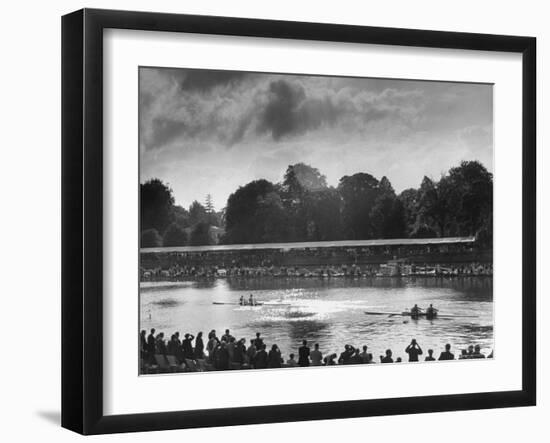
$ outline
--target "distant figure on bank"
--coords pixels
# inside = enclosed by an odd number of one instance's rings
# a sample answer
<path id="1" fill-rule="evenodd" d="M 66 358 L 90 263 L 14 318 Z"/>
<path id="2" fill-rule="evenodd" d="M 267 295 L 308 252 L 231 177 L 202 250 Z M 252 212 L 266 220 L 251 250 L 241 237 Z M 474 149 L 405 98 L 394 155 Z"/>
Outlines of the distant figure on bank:
<path id="1" fill-rule="evenodd" d="M 281 353 L 277 345 L 273 343 L 271 350 L 269 351 L 268 358 L 268 368 L 281 368 L 282 359 L 281 357 Z"/>
<path id="2" fill-rule="evenodd" d="M 435 358 L 433 356 L 433 351 L 434 353 L 433 349 L 428 349 L 428 356 L 426 356 L 425 361 L 435 361 Z"/>
<path id="3" fill-rule="evenodd" d="M 310 352 L 311 365 L 314 366 L 321 366 L 322 364 L 323 357 L 321 352 L 319 349 L 319 345 L 317 342 L 314 346 L 314 350 Z"/>
<path id="4" fill-rule="evenodd" d="M 472 358 L 474 354 L 474 347 L 473 345 L 469 345 L 468 348 L 467 356 L 468 358 Z"/>
<path id="5" fill-rule="evenodd" d="M 406 353 L 409 354 L 409 362 L 418 362 L 418 356 L 423 354 L 423 352 L 421 348 L 416 341 L 416 339 L 412 339 L 411 343 L 409 344 L 405 350 Z"/>
<path id="6" fill-rule="evenodd" d="M 242 294 L 239 299 L 239 303 L 241 306 L 245 305 L 245 302 L 244 297 Z"/>
<path id="7" fill-rule="evenodd" d="M 389 349 L 388 348 L 385 352 L 385 356 L 380 356 L 381 363 L 392 363 L 394 362 L 392 358 L 392 351 Z"/>
<path id="8" fill-rule="evenodd" d="M 255 304 L 253 297 L 253 296 L 252 292 L 249 297 L 249 304 L 250 306 L 254 306 Z"/>
<path id="9" fill-rule="evenodd" d="M 450 352 L 451 346 L 450 344 L 446 344 L 445 347 L 445 351 L 441 352 L 440 355 L 438 359 L 439 361 L 446 360 L 454 360 L 454 354 Z"/>
<path id="10" fill-rule="evenodd" d="M 309 359 L 310 353 L 310 349 L 307 345 L 307 340 L 303 340 L 303 344 L 299 349 L 299 357 L 298 362 L 299 366 L 304 367 L 306 367 L 310 365 Z"/>
<path id="11" fill-rule="evenodd" d="M 460 353 L 459 359 L 469 359 L 468 354 L 466 349 L 462 349 L 464 350 L 461 350 L 461 355 Z"/>
<path id="12" fill-rule="evenodd" d="M 290 367 L 296 367 L 297 365 L 297 363 L 294 357 L 295 357 L 295 354 L 293 353 L 292 352 L 289 356 L 289 358 L 286 363 L 287 366 Z"/>

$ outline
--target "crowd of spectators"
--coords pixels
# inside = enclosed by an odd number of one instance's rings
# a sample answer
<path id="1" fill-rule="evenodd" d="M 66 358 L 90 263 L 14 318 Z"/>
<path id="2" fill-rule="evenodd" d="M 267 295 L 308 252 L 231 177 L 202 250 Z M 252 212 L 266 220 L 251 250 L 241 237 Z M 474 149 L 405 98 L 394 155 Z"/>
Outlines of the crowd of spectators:
<path id="1" fill-rule="evenodd" d="M 356 347 L 346 343 L 341 353 L 325 353 L 316 342 L 312 349 L 307 340 L 303 340 L 296 353 L 289 353 L 286 359 L 276 344 L 267 345 L 259 331 L 248 341 L 244 338 L 236 339 L 227 328 L 221 337 L 212 329 L 204 340 L 202 331 L 195 336 L 187 332 L 181 340 L 179 332 L 175 332 L 167 342 L 163 332 L 157 333 L 155 329 L 151 329 L 149 334 L 143 329 L 140 334 L 140 351 L 141 373 L 215 371 L 245 369 L 265 369 L 272 368 L 369 364 L 382 363 L 398 363 L 402 361 L 401 357 L 394 358 L 394 352 L 387 348 L 377 360 L 367 346 Z M 422 347 L 413 338 L 410 343 L 404 350 L 409 362 L 419 362 L 423 353 Z M 436 361 L 455 360 L 455 356 L 451 349 L 451 345 L 447 344 L 436 360 L 433 349 L 428 349 L 424 362 Z M 478 345 L 471 345 L 466 349 L 462 350 L 457 359 L 471 359 L 486 358 Z M 493 358 L 492 351 L 487 358 Z"/>
<path id="2" fill-rule="evenodd" d="M 279 267 L 271 265 L 259 266 L 254 267 L 233 265 L 226 267 L 222 264 L 218 265 L 198 266 L 175 263 L 166 268 L 158 267 L 151 269 L 141 268 L 141 281 L 178 281 L 202 278 L 235 278 L 246 277 L 250 278 L 263 277 L 294 277 L 307 278 L 316 277 L 320 278 L 349 277 L 354 278 L 399 275 L 404 276 L 492 276 L 492 265 L 488 263 L 473 262 L 465 264 L 422 264 L 422 266 L 412 264 L 394 264 L 396 273 L 384 272 L 388 265 L 359 265 L 353 264 L 329 265 L 317 267 L 297 266 L 288 267 L 284 266 Z"/>
<path id="3" fill-rule="evenodd" d="M 367 277 L 379 275 L 387 264 L 398 263 L 402 271 L 401 274 L 412 275 L 492 275 L 492 251 L 478 249 L 474 243 L 435 244 L 418 245 L 386 245 L 363 247 L 310 247 L 286 249 L 253 249 L 211 250 L 176 252 L 142 252 L 140 256 L 142 281 L 177 280 L 191 279 L 203 277 L 259 277 L 266 276 L 279 277 L 331 277 L 340 276 Z"/>

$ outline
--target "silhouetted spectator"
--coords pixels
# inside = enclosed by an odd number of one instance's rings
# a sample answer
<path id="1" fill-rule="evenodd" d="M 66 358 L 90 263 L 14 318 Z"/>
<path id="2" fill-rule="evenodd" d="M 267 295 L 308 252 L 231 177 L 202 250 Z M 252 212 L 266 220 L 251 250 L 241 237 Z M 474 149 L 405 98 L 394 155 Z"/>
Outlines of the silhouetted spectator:
<path id="1" fill-rule="evenodd" d="M 145 360 L 147 358 L 147 354 L 148 346 L 147 348 L 146 330 L 141 330 L 140 335 L 140 357 Z"/>
<path id="2" fill-rule="evenodd" d="M 181 345 L 183 356 L 186 359 L 193 359 L 194 355 L 194 351 L 192 343 L 192 341 L 194 338 L 193 334 L 186 333 L 182 342 L 182 347 Z"/>
<path id="3" fill-rule="evenodd" d="M 287 366 L 290 367 L 296 367 L 297 365 L 297 363 L 294 357 L 295 357 L 295 354 L 293 353 L 292 352 L 289 356 L 289 358 L 286 363 Z"/>
<path id="4" fill-rule="evenodd" d="M 324 359 L 324 365 L 327 366 L 337 365 L 336 358 L 337 358 L 337 354 L 333 353 L 334 354 L 327 355 Z"/>
<path id="5" fill-rule="evenodd" d="M 303 367 L 307 367 L 310 363 L 309 359 L 310 353 L 310 349 L 307 345 L 307 340 L 303 340 L 303 344 L 299 349 L 299 357 L 298 362 L 299 366 Z"/>
<path id="6" fill-rule="evenodd" d="M 357 348 L 352 355 L 349 360 L 349 364 L 361 364 L 362 362 L 361 356 L 360 353 L 360 349 Z"/>
<path id="7" fill-rule="evenodd" d="M 314 350 L 310 352 L 311 365 L 314 366 L 321 366 L 322 364 L 323 357 L 321 352 L 319 349 L 319 345 L 317 342 L 314 346 Z"/>
<path id="8" fill-rule="evenodd" d="M 428 349 L 428 356 L 426 356 L 425 361 L 435 361 L 435 358 L 433 356 L 433 351 L 434 353 L 433 349 Z"/>
<path id="9" fill-rule="evenodd" d="M 380 356 L 381 363 L 392 363 L 394 362 L 392 358 L 392 351 L 389 349 L 388 348 L 385 352 L 385 356 Z"/>
<path id="10" fill-rule="evenodd" d="M 243 338 L 236 342 L 236 344 L 234 352 L 233 360 L 235 363 L 239 363 L 241 365 L 245 363 L 246 357 L 246 352 L 245 339 Z"/>
<path id="11" fill-rule="evenodd" d="M 281 357 L 281 353 L 277 345 L 273 343 L 271 350 L 269 351 L 268 358 L 268 368 L 281 368 L 282 359 Z"/>
<path id="12" fill-rule="evenodd" d="M 256 347 L 255 346 L 255 340 L 253 339 L 250 340 L 250 345 L 247 350 L 246 352 L 247 358 L 247 362 L 251 365 L 253 365 L 255 355 L 257 351 Z"/>
<path id="13" fill-rule="evenodd" d="M 412 339 L 411 343 L 409 344 L 405 350 L 405 352 L 409 354 L 409 362 L 418 362 L 418 355 L 422 355 L 423 351 L 422 350 L 416 341 L 416 339 Z"/>
<path id="14" fill-rule="evenodd" d="M 265 344 L 262 344 L 261 347 L 256 353 L 254 357 L 254 368 L 259 369 L 263 369 L 267 368 L 268 360 L 268 355 L 265 349 L 266 348 Z"/>
<path id="15" fill-rule="evenodd" d="M 162 332 L 157 335 L 156 340 L 156 353 L 160 354 L 165 355 L 167 354 L 167 350 L 166 345 L 164 338 L 164 333 Z"/>
<path id="16" fill-rule="evenodd" d="M 155 334 L 155 330 L 156 329 L 152 328 L 148 337 L 147 338 L 147 342 L 148 358 L 149 362 L 154 364 L 155 360 L 154 356 L 156 351 L 156 340 L 154 334 Z"/>
<path id="17" fill-rule="evenodd" d="M 451 346 L 450 344 L 446 344 L 445 347 L 445 351 L 440 353 L 438 360 L 442 361 L 443 360 L 454 360 L 454 354 L 450 352 Z"/>
<path id="18" fill-rule="evenodd" d="M 254 341 L 254 344 L 257 351 L 261 349 L 262 345 L 264 344 L 263 339 L 259 336 L 261 335 L 258 331 L 256 334 L 256 337 Z"/>
<path id="19" fill-rule="evenodd" d="M 480 352 L 480 345 L 476 345 L 474 349 L 474 351 L 471 357 L 472 358 L 486 358 L 484 354 Z"/>
<path id="20" fill-rule="evenodd" d="M 201 330 L 200 332 L 197 333 L 197 334 L 195 342 L 194 357 L 196 359 L 204 359 L 204 343 L 202 338 L 203 334 Z"/>
<path id="21" fill-rule="evenodd" d="M 225 333 L 222 337 L 221 340 L 225 340 L 228 344 L 230 342 L 233 337 L 230 333 L 230 330 L 226 328 Z"/>

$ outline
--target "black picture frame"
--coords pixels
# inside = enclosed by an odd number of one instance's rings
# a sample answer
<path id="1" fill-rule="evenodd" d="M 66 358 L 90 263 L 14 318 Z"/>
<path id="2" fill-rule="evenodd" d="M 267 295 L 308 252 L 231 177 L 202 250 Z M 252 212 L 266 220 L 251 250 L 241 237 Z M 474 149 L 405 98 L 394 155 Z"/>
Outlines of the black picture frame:
<path id="1" fill-rule="evenodd" d="M 536 405 L 536 115 L 536 38 L 526 37 L 432 31 L 220 17 L 83 9 L 64 16 L 62 20 L 62 426 L 83 434 L 95 434 L 340 418 L 525 406 Z M 522 310 L 522 389 L 513 391 L 299 404 L 105 416 L 103 410 L 103 317 L 103 208 L 103 111 L 103 30 L 108 28 L 307 40 L 509 52 L 522 54 L 523 83 L 522 112 L 523 205 Z"/>

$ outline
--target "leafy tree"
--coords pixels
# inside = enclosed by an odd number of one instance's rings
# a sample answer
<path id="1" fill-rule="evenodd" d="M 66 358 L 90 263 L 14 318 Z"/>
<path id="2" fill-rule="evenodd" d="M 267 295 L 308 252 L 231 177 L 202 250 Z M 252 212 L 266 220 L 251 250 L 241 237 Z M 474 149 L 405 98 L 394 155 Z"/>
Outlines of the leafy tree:
<path id="1" fill-rule="evenodd" d="M 186 228 L 190 226 L 190 216 L 188 211 L 184 208 L 178 205 L 174 205 L 172 209 L 173 214 L 174 222 L 175 223 L 182 228 Z"/>
<path id="2" fill-rule="evenodd" d="M 448 197 L 451 190 L 451 185 L 446 177 L 442 177 L 438 183 L 434 183 L 430 178 L 424 177 L 419 190 L 419 225 L 425 225 L 436 231 L 441 238 L 447 235 L 447 229 L 451 215 L 450 202 Z"/>
<path id="3" fill-rule="evenodd" d="M 223 243 L 255 243 L 262 242 L 263 240 L 267 215 L 270 211 L 280 212 L 279 204 L 273 195 L 268 198 L 269 194 L 277 193 L 277 187 L 272 183 L 266 180 L 262 179 L 248 183 L 244 186 L 238 188 L 234 193 L 229 196 L 225 212 L 226 232 L 223 239 Z M 268 235 L 279 237 L 274 231 Z M 277 230 L 284 230 L 285 226 L 279 226 Z"/>
<path id="4" fill-rule="evenodd" d="M 210 225 L 205 222 L 199 222 L 195 226 L 191 232 L 189 243 L 192 246 L 196 246 L 209 245 L 213 243 L 210 233 Z"/>
<path id="5" fill-rule="evenodd" d="M 157 230 L 152 228 L 142 231 L 141 238 L 140 247 L 143 248 L 158 247 L 162 246 L 162 239 Z"/>
<path id="6" fill-rule="evenodd" d="M 184 228 L 180 225 L 175 222 L 170 224 L 166 230 L 163 237 L 163 246 L 184 246 L 187 244 L 188 238 L 187 234 Z"/>
<path id="7" fill-rule="evenodd" d="M 207 213 L 212 213 L 214 212 L 214 208 L 213 201 L 211 194 L 207 194 L 205 198 L 205 203 L 204 207 Z"/>
<path id="8" fill-rule="evenodd" d="M 195 200 L 192 203 L 189 208 L 189 222 L 191 226 L 195 225 L 199 223 L 208 221 L 208 216 L 205 208 L 202 204 Z"/>
<path id="9" fill-rule="evenodd" d="M 318 169 L 303 163 L 298 163 L 293 165 L 289 165 L 285 173 L 281 189 L 281 195 L 288 215 L 289 231 L 289 240 L 295 240 L 299 241 L 308 240 L 312 240 L 316 237 L 315 228 L 315 222 L 313 219 L 313 211 L 318 212 L 318 199 L 317 194 L 327 189 L 326 177 L 320 173 Z"/>
<path id="10" fill-rule="evenodd" d="M 287 240 L 289 236 L 288 220 L 288 216 L 280 196 L 277 192 L 273 191 L 259 197 L 255 216 L 256 224 L 253 236 L 254 241 L 265 243 L 272 242 L 281 242 Z"/>
<path id="11" fill-rule="evenodd" d="M 287 194 L 292 198 L 300 198 L 306 192 L 312 192 L 321 190 L 327 187 L 326 177 L 319 172 L 319 170 L 303 163 L 298 163 L 293 165 L 289 165 L 284 175 L 283 188 L 283 192 Z"/>
<path id="12" fill-rule="evenodd" d="M 338 240 L 343 238 L 342 215 L 341 217 L 342 205 L 342 200 L 337 190 L 333 186 L 311 194 L 308 199 L 308 212 L 309 216 L 308 233 L 308 239 L 314 241 Z"/>
<path id="13" fill-rule="evenodd" d="M 350 239 L 367 239 L 374 238 L 375 234 L 370 214 L 378 196 L 378 180 L 371 175 L 366 173 L 357 173 L 351 176 L 345 176 L 340 179 L 338 190 L 343 200 L 342 213 L 342 218 L 345 235 Z"/>
<path id="14" fill-rule="evenodd" d="M 492 175 L 479 161 L 464 161 L 457 167 L 451 168 L 446 179 L 448 181 L 450 190 L 448 194 L 449 202 L 457 229 L 457 232 L 461 235 L 477 235 L 482 229 L 492 231 L 493 180 Z"/>
<path id="15" fill-rule="evenodd" d="M 174 199 L 172 193 L 172 189 L 165 185 L 161 180 L 154 178 L 140 185 L 140 207 L 141 231 L 154 228 L 159 232 L 163 232 L 168 225 L 173 221 L 173 213 L 172 209 L 174 204 Z"/>
<path id="16" fill-rule="evenodd" d="M 403 191 L 399 194 L 398 198 L 401 202 L 403 206 L 406 226 L 407 228 L 407 236 L 412 236 L 412 233 L 416 230 L 417 226 L 417 221 L 419 206 L 419 193 L 415 188 L 410 188 Z"/>

